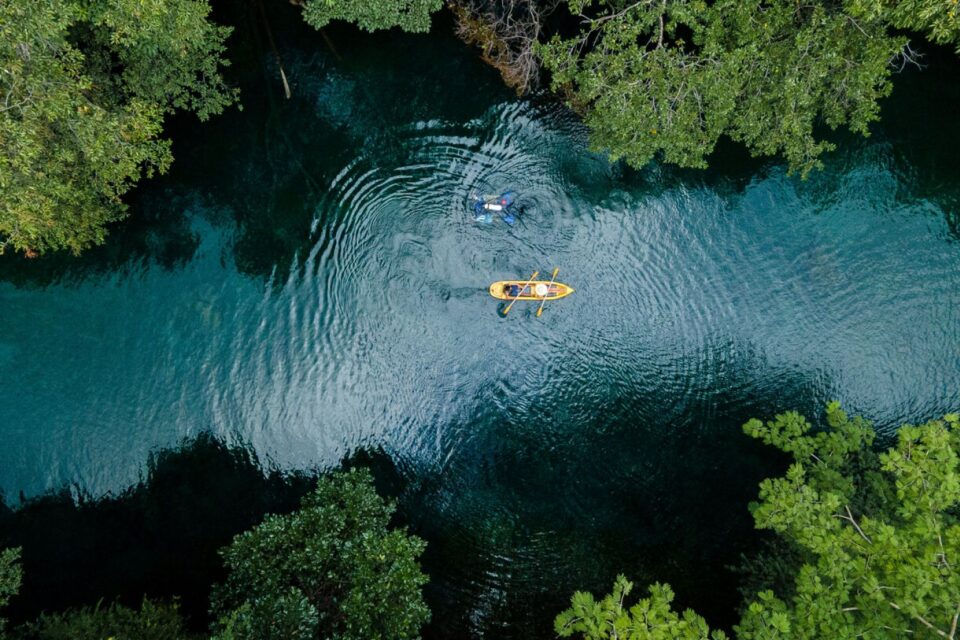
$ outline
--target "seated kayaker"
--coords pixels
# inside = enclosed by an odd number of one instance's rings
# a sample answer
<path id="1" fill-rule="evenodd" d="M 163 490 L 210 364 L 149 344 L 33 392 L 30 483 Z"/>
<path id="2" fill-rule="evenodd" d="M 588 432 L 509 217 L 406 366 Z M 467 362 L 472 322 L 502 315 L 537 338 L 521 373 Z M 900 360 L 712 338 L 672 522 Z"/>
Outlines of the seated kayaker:
<path id="1" fill-rule="evenodd" d="M 521 291 L 521 287 L 516 284 L 509 284 L 504 287 L 504 294 L 510 297 L 516 297 L 520 295 Z"/>

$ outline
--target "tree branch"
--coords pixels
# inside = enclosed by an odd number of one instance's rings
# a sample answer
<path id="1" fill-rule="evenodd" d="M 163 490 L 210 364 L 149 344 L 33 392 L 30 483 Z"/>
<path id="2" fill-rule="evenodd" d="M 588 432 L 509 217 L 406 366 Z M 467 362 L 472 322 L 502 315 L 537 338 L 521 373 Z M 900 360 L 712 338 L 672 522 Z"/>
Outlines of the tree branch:
<path id="1" fill-rule="evenodd" d="M 953 636 L 948 634 L 935 626 L 918 614 L 912 614 L 912 617 L 920 622 L 928 628 L 934 631 L 939 635 L 946 638 L 953 638 Z M 892 601 L 888 601 L 888 604 L 893 608 L 899 611 L 903 611 L 901 607 Z"/>
<path id="2" fill-rule="evenodd" d="M 853 517 L 849 506 L 845 505 L 845 507 L 847 514 L 846 516 L 841 514 L 834 514 L 834 518 L 835 517 L 849 521 L 854 527 L 861 537 L 867 542 L 872 544 L 872 540 L 866 535 L 858 524 Z"/>

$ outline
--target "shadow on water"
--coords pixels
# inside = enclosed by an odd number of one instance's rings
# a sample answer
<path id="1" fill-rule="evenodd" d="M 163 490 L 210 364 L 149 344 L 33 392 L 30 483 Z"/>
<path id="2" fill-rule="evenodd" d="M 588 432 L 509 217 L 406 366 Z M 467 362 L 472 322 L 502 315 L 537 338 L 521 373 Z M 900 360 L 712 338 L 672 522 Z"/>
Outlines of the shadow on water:
<path id="1" fill-rule="evenodd" d="M 759 539 L 746 505 L 756 499 L 759 480 L 784 472 L 787 458 L 742 434 L 739 426 L 753 416 L 770 416 L 790 405 L 817 417 L 823 408 L 806 407 L 803 399 L 811 397 L 807 375 L 786 375 L 775 398 L 752 395 L 760 369 L 747 364 L 739 373 L 738 391 L 725 391 L 702 397 L 694 406 L 673 407 L 668 399 L 607 390 L 602 413 L 576 418 L 577 408 L 545 407 L 539 412 L 488 410 L 462 426 L 476 435 L 437 471 L 420 471 L 400 501 L 401 511 L 413 530 L 429 541 L 425 562 L 433 578 L 426 588 L 435 616 L 424 637 L 548 638 L 552 636 L 552 621 L 577 589 L 606 594 L 620 572 L 636 583 L 639 592 L 654 581 L 672 584 L 680 607 L 694 607 L 714 626 L 728 628 L 736 622 L 740 578 L 728 569 L 743 554 L 752 554 Z"/>
<path id="2" fill-rule="evenodd" d="M 249 448 L 228 445 L 210 435 L 201 435 L 178 447 L 151 454 L 143 481 L 117 494 L 94 498 L 67 489 L 24 500 L 12 507 L 0 502 L 0 548 L 22 546 L 23 586 L 4 614 L 15 623 L 34 619 L 41 611 L 55 611 L 116 599 L 131 606 L 137 606 L 144 595 L 156 598 L 178 598 L 193 628 L 206 628 L 210 586 L 225 577 L 217 551 L 236 535 L 258 524 L 266 514 L 288 513 L 298 508 L 301 498 L 314 486 L 318 473 L 311 471 L 281 472 L 264 466 Z M 388 457 L 379 451 L 359 450 L 340 464 L 342 468 L 362 466 L 373 470 L 376 488 L 381 495 L 393 499 L 401 493 L 402 482 Z"/>
<path id="3" fill-rule="evenodd" d="M 159 184 L 137 190 L 127 198 L 133 213 L 128 220 L 112 229 L 105 244 L 87 250 L 78 257 L 66 252 L 55 252 L 36 259 L 26 259 L 17 254 L 0 255 L 0 282 L 8 282 L 20 288 L 40 288 L 55 284 L 74 284 L 87 278 L 132 273 L 149 266 L 156 266 L 168 270 L 180 268 L 191 260 L 199 244 L 199 240 L 185 211 L 184 199 L 164 190 Z"/>
<path id="4" fill-rule="evenodd" d="M 402 127 L 417 120 L 468 121 L 509 95 L 494 74 L 455 38 L 450 20 L 443 16 L 436 19 L 430 38 L 396 31 L 364 34 L 350 25 L 331 25 L 324 30 L 335 50 L 327 47 L 323 38 L 303 21 L 296 7 L 270 2 L 267 15 L 292 91 L 292 99 L 283 98 L 276 58 L 265 44 L 264 23 L 259 14 L 243 15 L 236 34 L 254 72 L 240 78 L 243 111 L 233 110 L 205 124 L 183 117 L 173 129 L 175 164 L 169 180 L 183 187 L 204 190 L 233 211 L 237 236 L 233 254 L 239 272 L 267 277 L 279 268 L 281 280 L 296 255 L 304 256 L 316 242 L 315 228 L 324 227 L 329 210 L 324 200 L 332 182 L 356 156 L 375 158 L 377 168 L 389 170 L 404 163 L 409 151 Z"/>
<path id="5" fill-rule="evenodd" d="M 960 121 L 956 117 L 956 108 L 960 101 L 960 58 L 952 49 L 925 44 L 921 45 L 925 55 L 922 61 L 924 68 L 907 67 L 903 73 L 897 74 L 894 95 L 884 104 L 878 129 L 891 146 L 889 165 L 901 178 L 900 183 L 908 186 L 898 197 L 917 200 L 928 199 L 939 204 L 956 239 L 960 240 L 960 183 L 957 179 L 957 151 L 960 147 Z"/>
<path id="6" fill-rule="evenodd" d="M 379 494 L 400 501 L 395 525 L 406 526 L 429 542 L 423 568 L 432 577 L 425 594 L 434 615 L 424 634 L 426 638 L 477 637 L 549 637 L 553 617 L 577 588 L 606 593 L 614 574 L 624 572 L 640 586 L 658 580 L 674 584 L 680 606 L 694 606 L 715 625 L 731 625 L 737 581 L 724 567 L 752 548 L 755 535 L 746 508 L 759 478 L 782 470 L 784 462 L 732 429 L 722 438 L 672 438 L 668 428 L 645 415 L 639 401 L 610 398 L 608 413 L 593 431 L 602 435 L 587 441 L 576 438 L 560 447 L 531 432 L 515 433 L 518 423 L 498 423 L 491 415 L 474 422 L 472 429 L 490 427 L 485 437 L 439 473 L 411 477 L 381 451 L 359 450 L 341 463 L 342 469 L 360 465 L 373 470 Z M 94 498 L 67 489 L 28 499 L 11 508 L 0 503 L 0 548 L 22 546 L 25 577 L 22 588 L 5 613 L 16 624 L 42 613 L 117 599 L 134 607 L 143 596 L 179 599 L 192 628 L 205 629 L 210 585 L 224 577 L 217 552 L 235 535 L 259 523 L 265 514 L 291 512 L 316 480 L 316 472 L 281 472 L 265 468 L 251 451 L 205 435 L 150 456 L 143 481 L 117 494 Z M 741 505 L 735 513 L 716 510 L 715 504 Z M 687 428 L 717 416 L 692 416 Z M 687 458 L 683 465 L 661 463 Z"/>
<path id="7" fill-rule="evenodd" d="M 289 512 L 295 508 L 314 480 L 309 474 L 264 471 L 253 453 L 241 448 L 230 447 L 208 436 L 202 436 L 178 449 L 162 451 L 149 459 L 145 480 L 119 494 L 95 499 L 75 496 L 68 490 L 29 499 L 15 508 L 0 508 L 0 547 L 23 546 L 24 586 L 7 611 L 14 622 L 31 619 L 43 610 L 53 611 L 118 598 L 133 606 L 146 594 L 153 597 L 181 596 L 184 612 L 201 626 L 206 615 L 209 586 L 223 575 L 216 551 L 230 541 L 232 537 L 258 523 L 266 513 Z"/>

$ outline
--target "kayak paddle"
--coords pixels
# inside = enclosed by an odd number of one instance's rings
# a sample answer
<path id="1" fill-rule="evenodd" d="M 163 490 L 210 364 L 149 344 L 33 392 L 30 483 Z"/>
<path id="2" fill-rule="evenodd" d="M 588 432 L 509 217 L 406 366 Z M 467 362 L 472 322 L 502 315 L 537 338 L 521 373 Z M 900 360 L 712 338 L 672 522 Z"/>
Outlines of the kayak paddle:
<path id="1" fill-rule="evenodd" d="M 542 313 L 543 307 L 547 298 L 546 296 L 549 295 L 549 289 L 554 283 L 560 268 L 555 268 L 552 275 L 552 278 L 549 285 L 547 287 L 547 293 L 545 294 L 537 311 L 536 316 L 540 317 Z"/>

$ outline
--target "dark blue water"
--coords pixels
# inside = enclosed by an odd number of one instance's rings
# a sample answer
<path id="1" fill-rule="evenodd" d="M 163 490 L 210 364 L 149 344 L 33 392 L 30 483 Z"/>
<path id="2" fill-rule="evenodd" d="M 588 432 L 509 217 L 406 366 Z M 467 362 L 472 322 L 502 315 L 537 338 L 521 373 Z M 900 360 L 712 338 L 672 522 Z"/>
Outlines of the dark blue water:
<path id="1" fill-rule="evenodd" d="M 552 617 L 575 588 L 606 589 L 621 570 L 638 582 L 671 581 L 681 602 L 726 623 L 738 598 L 727 566 L 755 544 L 746 503 L 781 462 L 740 433 L 745 419 L 795 407 L 815 416 L 833 398 L 873 420 L 882 432 L 960 407 L 960 246 L 957 241 L 958 180 L 957 68 L 945 58 L 926 72 L 904 76 L 870 140 L 842 136 L 824 171 L 802 183 L 776 164 L 750 160 L 734 147 L 720 152 L 707 174 L 653 167 L 635 173 L 586 151 L 586 133 L 574 117 L 544 97 L 520 101 L 444 29 L 425 38 L 332 31 L 340 61 L 311 32 L 280 16 L 275 27 L 295 98 L 281 98 L 273 55 L 251 46 L 238 59 L 245 108 L 202 126 L 176 119 L 175 170 L 133 194 L 133 220 L 115 230 L 107 246 L 80 259 L 0 260 L 0 485 L 10 499 L 68 485 L 94 496 L 121 489 L 140 478 L 148 453 L 204 431 L 251 448 L 274 469 L 329 468 L 361 447 L 384 451 L 401 477 L 400 515 L 429 542 L 431 637 L 549 637 Z M 552 271 L 578 291 L 535 317 L 535 306 L 517 304 L 505 320 L 485 290 L 491 281 Z M 473 225 L 466 206 L 471 193 L 510 187 L 519 193 L 524 210 L 518 227 Z"/>

